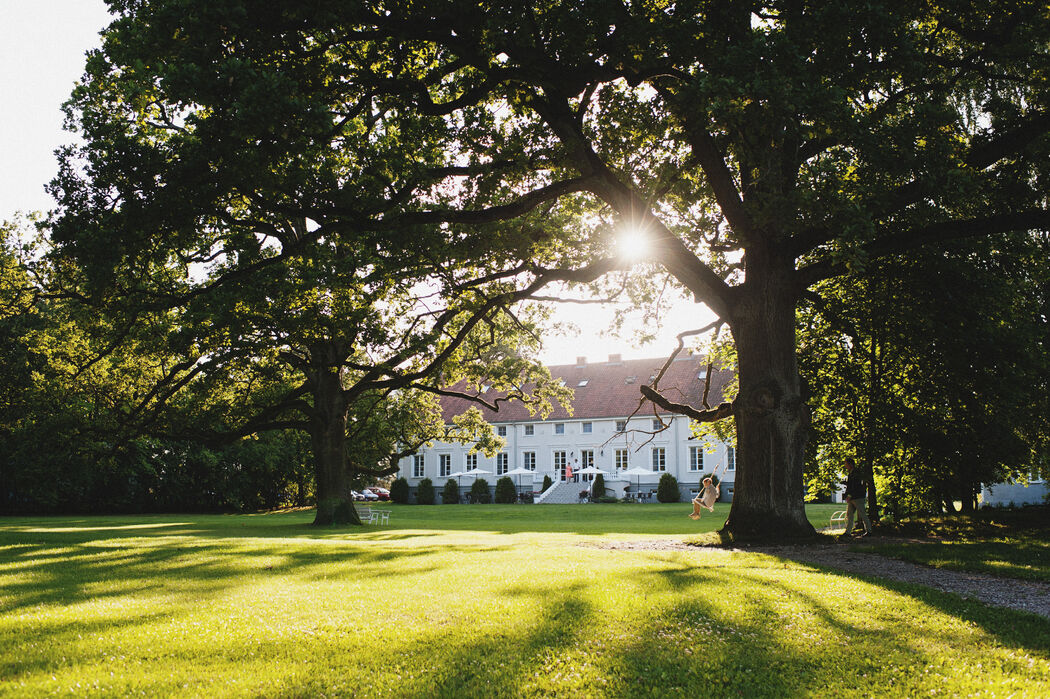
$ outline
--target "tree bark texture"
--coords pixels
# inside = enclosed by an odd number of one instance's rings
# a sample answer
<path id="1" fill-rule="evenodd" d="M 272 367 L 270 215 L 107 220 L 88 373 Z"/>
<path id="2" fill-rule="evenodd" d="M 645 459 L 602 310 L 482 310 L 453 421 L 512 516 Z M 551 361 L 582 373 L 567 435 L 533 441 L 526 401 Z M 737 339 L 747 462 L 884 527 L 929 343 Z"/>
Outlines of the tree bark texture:
<path id="1" fill-rule="evenodd" d="M 362 524 L 352 501 L 349 475 L 346 462 L 346 422 L 348 410 L 339 373 L 336 368 L 325 367 L 312 373 L 314 407 L 310 422 L 310 433 L 315 460 L 317 509 L 314 525 Z"/>
<path id="2" fill-rule="evenodd" d="M 736 539 L 775 539 L 809 537 L 815 533 L 805 514 L 803 476 L 804 452 L 809 430 L 809 413 L 801 395 L 801 382 L 796 354 L 795 321 L 795 294 L 788 275 L 770 275 L 758 275 L 762 282 L 757 288 L 744 285 L 732 311 L 730 326 L 734 336 L 738 357 L 739 394 L 734 404 L 737 430 L 737 467 L 735 489 L 729 517 L 722 532 Z"/>

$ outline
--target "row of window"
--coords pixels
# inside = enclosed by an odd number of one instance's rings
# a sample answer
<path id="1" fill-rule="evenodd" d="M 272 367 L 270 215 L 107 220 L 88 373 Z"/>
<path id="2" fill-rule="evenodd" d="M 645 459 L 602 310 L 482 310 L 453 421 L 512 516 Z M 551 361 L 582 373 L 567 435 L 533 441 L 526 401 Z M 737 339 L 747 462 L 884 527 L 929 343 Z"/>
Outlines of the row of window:
<path id="1" fill-rule="evenodd" d="M 703 447 L 693 446 L 689 448 L 689 470 L 697 472 L 705 470 Z M 654 472 L 666 472 L 666 449 L 662 447 L 653 447 L 651 451 L 651 467 Z M 630 466 L 629 450 L 624 448 L 616 448 L 613 455 L 614 466 L 616 470 L 627 470 Z M 568 462 L 566 450 L 554 450 L 553 455 L 554 470 L 564 479 Z M 438 477 L 447 477 L 452 473 L 451 454 L 441 452 L 438 456 L 439 462 Z M 425 473 L 425 454 L 416 454 L 413 459 L 413 478 L 423 478 Z M 496 476 L 509 472 L 509 455 L 505 452 L 496 454 Z M 536 451 L 523 451 L 522 456 L 522 469 L 536 471 Z M 580 452 L 580 468 L 586 468 L 594 465 L 594 450 L 585 449 Z M 727 447 L 725 471 L 735 471 L 735 448 Z M 478 467 L 478 454 L 466 454 L 464 465 L 465 470 L 471 470 Z"/>
<path id="2" fill-rule="evenodd" d="M 666 428 L 670 423 L 666 423 L 657 418 L 653 418 L 651 422 L 651 430 L 657 431 Z M 593 434 L 593 422 L 583 422 L 581 425 L 581 434 Z M 565 435 L 565 423 L 553 423 L 554 435 Z M 535 424 L 524 424 L 524 436 L 531 436 L 535 434 Z M 624 432 L 627 428 L 627 420 L 616 420 L 616 432 Z M 506 437 L 508 433 L 508 425 L 498 425 L 496 428 L 498 436 Z"/>

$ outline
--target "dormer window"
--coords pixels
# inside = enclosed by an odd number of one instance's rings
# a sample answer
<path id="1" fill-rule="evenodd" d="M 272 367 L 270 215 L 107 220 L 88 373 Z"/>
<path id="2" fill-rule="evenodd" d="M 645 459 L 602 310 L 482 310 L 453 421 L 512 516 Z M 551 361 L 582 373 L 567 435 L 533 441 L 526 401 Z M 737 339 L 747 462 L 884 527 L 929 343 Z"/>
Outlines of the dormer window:
<path id="1" fill-rule="evenodd" d="M 577 385 L 579 387 L 586 387 L 589 382 L 590 381 L 586 379 L 582 379 Z"/>
<path id="2" fill-rule="evenodd" d="M 638 377 L 633 375 L 631 376 L 626 377 L 625 382 L 626 385 L 630 385 L 636 382 L 637 378 Z"/>

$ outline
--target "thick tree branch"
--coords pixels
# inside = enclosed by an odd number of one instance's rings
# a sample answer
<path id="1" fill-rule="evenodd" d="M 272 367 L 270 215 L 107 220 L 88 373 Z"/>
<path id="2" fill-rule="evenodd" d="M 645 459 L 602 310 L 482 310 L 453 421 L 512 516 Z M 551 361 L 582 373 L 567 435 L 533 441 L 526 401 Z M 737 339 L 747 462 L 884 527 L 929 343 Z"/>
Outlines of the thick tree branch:
<path id="1" fill-rule="evenodd" d="M 650 401 L 667 411 L 686 416 L 698 422 L 714 422 L 734 415 L 734 403 L 724 402 L 709 410 L 698 410 L 686 404 L 672 402 L 647 385 L 641 385 L 640 392 Z"/>
<path id="2" fill-rule="evenodd" d="M 879 238 L 862 247 L 863 254 L 870 259 L 898 254 L 932 243 L 1019 231 L 1050 229 L 1050 210 L 1034 209 L 1026 211 L 981 218 L 939 222 Z M 819 281 L 843 274 L 847 271 L 845 263 L 834 261 L 826 258 L 800 269 L 796 274 L 797 288 L 804 289 Z"/>

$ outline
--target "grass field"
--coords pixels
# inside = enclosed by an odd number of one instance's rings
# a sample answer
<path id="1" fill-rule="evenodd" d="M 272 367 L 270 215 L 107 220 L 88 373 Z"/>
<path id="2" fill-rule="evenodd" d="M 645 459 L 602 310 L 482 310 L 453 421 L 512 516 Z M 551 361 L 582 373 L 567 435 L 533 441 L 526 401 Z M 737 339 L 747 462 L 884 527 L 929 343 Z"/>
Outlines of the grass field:
<path id="1" fill-rule="evenodd" d="M 925 695 L 1050 696 L 1050 623 L 1039 617 L 995 609 L 923 588 L 851 577 L 755 553 L 719 550 L 628 550 L 601 548 L 604 541 L 687 536 L 721 526 L 729 507 L 693 523 L 681 505 L 498 506 L 394 507 L 390 527 L 313 529 L 311 511 L 244 516 L 167 516 L 0 519 L 0 695 L 21 696 L 64 694 L 227 696 L 910 696 Z M 814 522 L 826 524 L 827 511 L 813 510 Z"/>
<path id="2" fill-rule="evenodd" d="M 873 550 L 882 554 L 934 567 L 981 573 L 1013 578 L 1050 582 L 1050 509 L 1030 507 L 1013 510 L 983 510 L 972 516 L 953 515 L 929 517 L 913 522 L 905 522 L 898 526 L 900 534 L 929 538 L 921 543 L 910 543 L 879 547 L 877 538 Z"/>

